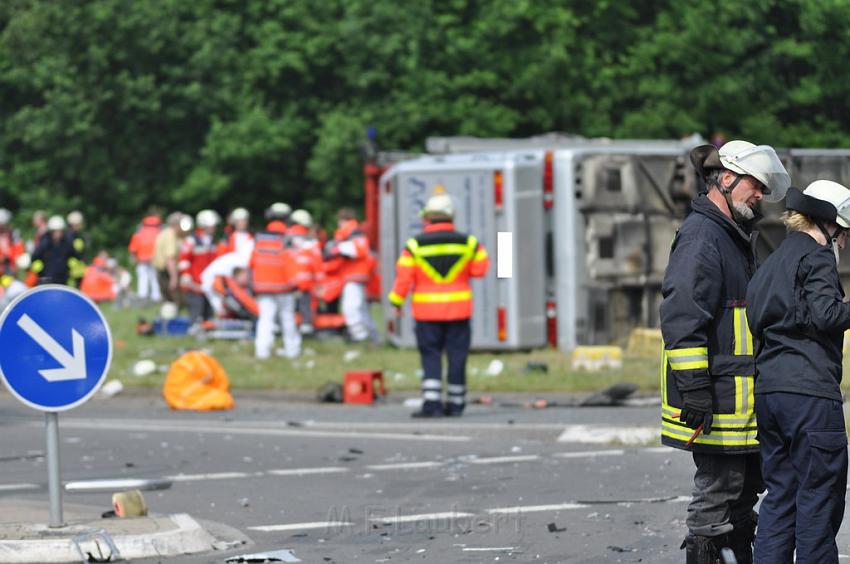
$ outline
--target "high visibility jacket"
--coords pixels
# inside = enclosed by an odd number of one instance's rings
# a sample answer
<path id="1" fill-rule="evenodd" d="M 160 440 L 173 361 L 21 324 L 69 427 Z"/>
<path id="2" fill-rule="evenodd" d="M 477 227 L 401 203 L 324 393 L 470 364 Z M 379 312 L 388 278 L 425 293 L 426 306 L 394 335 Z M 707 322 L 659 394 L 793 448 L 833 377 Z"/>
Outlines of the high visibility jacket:
<path id="1" fill-rule="evenodd" d="M 273 220 L 267 224 L 266 229 L 267 232 L 279 233 L 284 235 L 288 233 L 288 228 L 285 223 L 279 220 Z"/>
<path id="2" fill-rule="evenodd" d="M 233 278 L 228 276 L 217 276 L 213 284 L 213 289 L 222 299 L 224 305 L 227 310 L 233 317 L 246 318 L 258 317 L 259 313 L 259 308 L 257 303 L 253 296 L 248 289 L 239 286 Z"/>
<path id="3" fill-rule="evenodd" d="M 322 253 L 317 240 L 311 236 L 307 229 L 299 225 L 293 225 L 288 232 L 294 249 L 296 262 L 298 266 L 296 274 L 296 284 L 299 290 L 303 292 L 311 291 L 317 280 L 322 267 Z"/>
<path id="4" fill-rule="evenodd" d="M 0 257 L 6 257 L 12 270 L 16 269 L 16 259 L 25 252 L 25 246 L 17 231 L 13 230 L 5 230 L 0 233 Z"/>
<path id="5" fill-rule="evenodd" d="M 161 219 L 157 216 L 145 216 L 139 227 L 132 237 L 128 248 L 131 254 L 133 254 L 138 262 L 150 262 L 154 253 L 155 242 L 161 227 Z"/>
<path id="6" fill-rule="evenodd" d="M 676 448 L 706 452 L 726 452 L 735 453 L 758 452 L 754 406 L 754 345 L 746 317 L 746 288 L 756 269 L 755 235 L 744 230 L 727 217 L 704 195 L 692 203 L 692 212 L 683 223 L 674 240 L 662 287 L 660 318 L 664 343 L 661 380 L 662 404 L 662 443 Z M 699 434 L 690 447 L 685 446 L 695 432 L 678 419 L 682 406 L 682 392 L 706 388 L 712 391 L 714 420 L 710 434 Z"/>
<path id="7" fill-rule="evenodd" d="M 116 281 L 112 274 L 100 264 L 93 264 L 86 268 L 80 287 L 81 292 L 96 302 L 111 301 L 115 300 L 117 293 L 117 288 Z"/>
<path id="8" fill-rule="evenodd" d="M 215 243 L 212 237 L 202 232 L 197 232 L 184 239 L 179 256 L 178 267 L 180 275 L 181 288 L 186 291 L 197 293 L 202 293 L 201 284 L 203 271 L 215 260 L 217 251 Z"/>
<path id="9" fill-rule="evenodd" d="M 273 294 L 288 293 L 294 291 L 296 287 L 295 277 L 297 268 L 293 249 L 289 240 L 284 234 L 275 232 L 261 232 L 256 235 L 254 248 L 249 263 L 253 278 L 252 286 L 256 294 Z"/>
<path id="10" fill-rule="evenodd" d="M 345 282 L 368 283 L 372 264 L 369 258 L 369 241 L 356 220 L 348 220 L 334 233 L 334 243 L 331 249 L 331 255 L 339 260 L 330 262 L 336 267 L 336 272 Z"/>
<path id="11" fill-rule="evenodd" d="M 37 275 L 39 284 L 53 283 L 58 284 L 67 284 L 71 267 L 81 261 L 71 236 L 66 233 L 57 241 L 49 234 L 42 237 L 38 246 L 33 253 L 31 271 Z"/>
<path id="12" fill-rule="evenodd" d="M 244 253 L 248 255 L 253 244 L 254 237 L 252 233 L 248 231 L 232 231 L 225 240 L 218 245 L 217 254 L 219 256 L 230 253 Z"/>
<path id="13" fill-rule="evenodd" d="M 388 297 L 391 303 L 400 307 L 412 287 L 413 318 L 420 321 L 449 321 L 469 319 L 472 314 L 472 293 L 469 281 L 470 277 L 483 277 L 489 268 L 489 259 L 486 251 L 474 236 L 458 233 L 451 222 L 428 224 L 422 234 L 408 240 L 396 264 L 396 281 Z"/>

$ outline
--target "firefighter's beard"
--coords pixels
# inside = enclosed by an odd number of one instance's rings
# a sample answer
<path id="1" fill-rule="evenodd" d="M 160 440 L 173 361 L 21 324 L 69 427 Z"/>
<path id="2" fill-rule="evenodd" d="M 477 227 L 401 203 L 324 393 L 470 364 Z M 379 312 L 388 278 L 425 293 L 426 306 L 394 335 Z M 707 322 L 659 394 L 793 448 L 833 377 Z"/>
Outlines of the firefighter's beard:
<path id="1" fill-rule="evenodd" d="M 734 213 L 737 217 L 738 221 L 742 223 L 746 221 L 752 220 L 754 217 L 754 212 L 746 203 L 742 202 L 737 202 L 733 201 L 733 205 Z"/>

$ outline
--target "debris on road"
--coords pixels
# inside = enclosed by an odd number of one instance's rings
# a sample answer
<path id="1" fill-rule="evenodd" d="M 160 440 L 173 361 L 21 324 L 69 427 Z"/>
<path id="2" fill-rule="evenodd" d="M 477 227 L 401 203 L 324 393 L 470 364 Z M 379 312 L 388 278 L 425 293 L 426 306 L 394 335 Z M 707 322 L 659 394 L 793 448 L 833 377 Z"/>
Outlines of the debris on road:
<path id="1" fill-rule="evenodd" d="M 343 389 L 341 384 L 332 381 L 328 381 L 319 388 L 317 392 L 317 400 L 321 403 L 342 403 L 343 399 Z"/>
<path id="2" fill-rule="evenodd" d="M 229 564 L 248 563 L 283 562 L 301 562 L 290 549 L 283 549 L 279 550 L 271 551 L 261 553 L 249 554 L 234 556 L 226 559 L 225 563 Z"/>
<path id="3" fill-rule="evenodd" d="M 556 523 L 552 522 L 547 525 L 548 532 L 553 533 L 566 531 L 566 527 L 558 527 Z"/>
<path id="4" fill-rule="evenodd" d="M 118 380 L 110 380 L 103 385 L 100 390 L 101 396 L 108 398 L 114 397 L 120 393 L 124 390 L 124 386 L 122 382 Z"/>
<path id="5" fill-rule="evenodd" d="M 115 493 L 112 497 L 113 510 L 118 518 L 136 517 L 142 517 L 147 515 L 147 507 L 143 496 L 140 490 L 136 489 L 130 491 Z"/>
<path id="6" fill-rule="evenodd" d="M 604 407 L 621 405 L 626 399 L 637 391 L 638 387 L 636 384 L 629 382 L 620 382 L 609 387 L 582 400 L 578 405 L 588 407 Z"/>

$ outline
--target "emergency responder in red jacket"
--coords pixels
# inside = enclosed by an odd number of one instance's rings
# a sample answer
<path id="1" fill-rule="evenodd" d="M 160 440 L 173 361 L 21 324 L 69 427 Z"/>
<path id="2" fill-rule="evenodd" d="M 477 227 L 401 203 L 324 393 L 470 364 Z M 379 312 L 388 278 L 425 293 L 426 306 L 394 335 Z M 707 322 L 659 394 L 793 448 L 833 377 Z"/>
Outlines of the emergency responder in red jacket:
<path id="1" fill-rule="evenodd" d="M 279 322 L 283 335 L 284 348 L 281 355 L 292 359 L 300 355 L 301 337 L 296 325 L 295 314 L 296 283 L 295 278 L 297 267 L 293 249 L 286 233 L 286 226 L 280 218 L 271 217 L 267 230 L 256 234 L 254 247 L 249 264 L 252 274 L 252 286 L 256 296 L 259 312 L 255 338 L 255 356 L 259 359 L 266 359 L 271 356 L 275 325 Z"/>
<path id="2" fill-rule="evenodd" d="M 202 289 L 202 273 L 216 258 L 217 251 L 215 241 L 215 234 L 216 228 L 220 221 L 218 214 L 212 210 L 201 210 L 196 217 L 196 229 L 194 233 L 184 239 L 180 254 L 179 264 L 181 289 L 187 304 L 192 321 L 207 320 L 212 317 L 212 309 Z"/>
<path id="3" fill-rule="evenodd" d="M 376 341 L 378 337 L 377 331 L 368 309 L 366 289 L 371 273 L 372 262 L 369 256 L 369 242 L 365 234 L 361 229 L 353 209 L 343 208 L 338 213 L 338 228 L 335 232 L 333 242 L 329 245 L 328 262 L 329 274 L 339 276 L 344 284 L 340 301 L 340 305 L 350 337 L 353 342 L 364 342 L 371 338 Z"/>
<path id="4" fill-rule="evenodd" d="M 17 231 L 13 229 L 11 224 L 12 218 L 12 213 L 8 210 L 4 208 L 0 208 L 0 257 L 4 257 L 7 259 L 6 263 L 11 271 L 14 271 L 17 259 L 25 252 L 25 246 Z"/>
<path id="5" fill-rule="evenodd" d="M 312 292 L 322 265 L 321 251 L 318 241 L 312 231 L 313 223 L 312 216 L 305 210 L 299 209 L 292 212 L 290 219 L 291 223 L 288 233 L 293 246 L 298 267 L 296 275 L 296 282 L 299 293 L 297 300 L 297 310 L 301 317 L 299 330 L 304 334 L 309 334 L 314 331 L 313 318 Z"/>
<path id="6" fill-rule="evenodd" d="M 250 256 L 253 246 L 254 237 L 249 228 L 250 215 L 247 209 L 243 208 L 237 208 L 232 211 L 228 217 L 228 225 L 229 231 L 225 240 L 218 250 L 218 256 L 229 253 L 235 253 L 243 255 L 246 257 Z"/>
<path id="7" fill-rule="evenodd" d="M 156 275 L 156 271 L 152 264 L 156 239 L 161 229 L 161 219 L 157 213 L 149 213 L 142 220 L 140 225 L 132 237 L 128 248 L 136 264 L 137 290 L 138 297 L 144 300 L 150 300 L 158 303 L 162 298 Z"/>
<path id="8" fill-rule="evenodd" d="M 396 265 L 396 280 L 388 299 L 399 311 L 407 295 L 412 290 L 412 312 L 416 322 L 415 331 L 424 374 L 422 382 L 423 406 L 413 417 L 461 416 L 465 406 L 466 382 L 466 364 L 471 338 L 472 293 L 470 285 L 470 277 L 483 277 L 488 270 L 489 262 L 487 252 L 474 236 L 457 232 L 453 224 L 454 210 L 450 196 L 443 191 L 439 191 L 428 200 L 422 213 L 425 224 L 424 232 L 408 240 Z M 448 363 L 447 404 L 442 405 L 442 351 L 446 352 Z"/>

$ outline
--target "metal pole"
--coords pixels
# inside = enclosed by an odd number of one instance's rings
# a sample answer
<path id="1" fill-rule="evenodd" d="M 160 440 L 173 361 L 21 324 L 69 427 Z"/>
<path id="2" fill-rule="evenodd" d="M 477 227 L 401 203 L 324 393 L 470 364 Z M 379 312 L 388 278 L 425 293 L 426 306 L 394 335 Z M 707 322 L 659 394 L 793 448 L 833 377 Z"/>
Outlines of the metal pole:
<path id="1" fill-rule="evenodd" d="M 64 527 L 61 488 L 58 413 L 48 411 L 45 415 L 46 425 L 46 448 L 48 468 L 49 502 L 49 527 L 54 528 Z"/>

